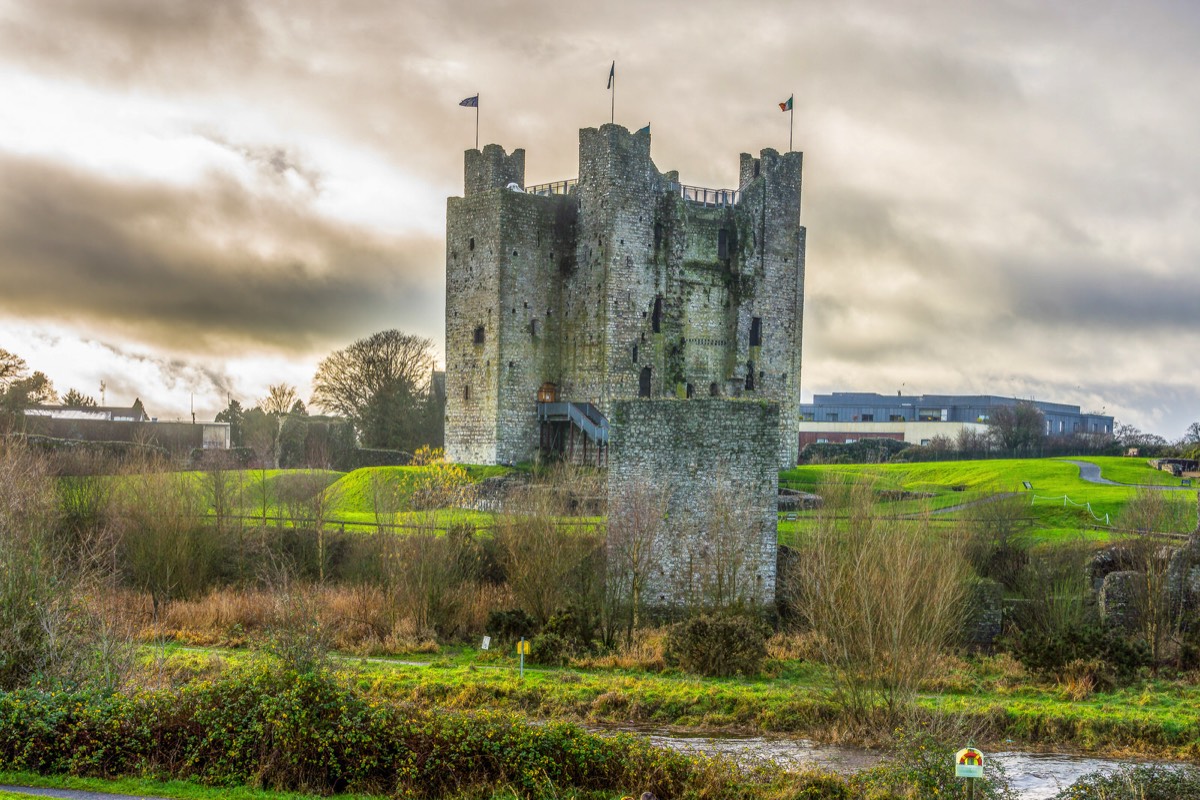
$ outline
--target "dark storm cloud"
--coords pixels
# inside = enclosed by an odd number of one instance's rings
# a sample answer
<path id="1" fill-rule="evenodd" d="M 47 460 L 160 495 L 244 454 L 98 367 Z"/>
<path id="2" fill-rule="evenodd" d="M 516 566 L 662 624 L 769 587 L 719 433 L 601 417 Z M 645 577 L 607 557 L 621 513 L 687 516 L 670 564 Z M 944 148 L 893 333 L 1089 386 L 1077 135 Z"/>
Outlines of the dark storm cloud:
<path id="1" fill-rule="evenodd" d="M 0 306 L 11 314 L 85 320 L 130 329 L 156 344 L 183 351 L 210 351 L 253 343 L 298 352 L 309 352 L 406 319 L 436 326 L 440 299 L 441 241 L 430 238 L 391 239 L 323 219 L 306 206 L 253 191 L 218 173 L 193 188 L 112 182 L 54 165 L 0 157 Z"/>
<path id="2" fill-rule="evenodd" d="M 1049 328 L 1067 328 L 1104 333 L 1117 328 L 1127 335 L 1153 335 L 1195 329 L 1200 301 L 1200 285 L 1193 275 L 1172 274 L 1168 275 L 1140 274 L 1136 265 L 1124 265 L 1124 269 L 1115 270 L 1106 265 L 1090 268 L 1086 265 L 1064 269 L 1061 263 L 1024 265 L 1012 271 L 1015 289 L 1010 308 L 1012 314 L 1024 324 L 1043 325 Z M 1131 291 L 1132 282 L 1136 282 L 1136 291 Z"/>
<path id="3" fill-rule="evenodd" d="M 589 2 L 414 0 L 406 2 L 295 0 L 28 0 L 0 13 L 0 64 L 114 94 L 114 107 L 131 96 L 179 99 L 201 110 L 185 123 L 250 166 L 260 185 L 250 188 L 218 174 L 188 189 L 110 181 L 49 164 L 0 162 L 0 307 L 53 316 L 59 308 L 185 347 L 214 349 L 228 339 L 304 349 L 395 325 L 436 337 L 441 326 L 442 244 L 434 237 L 388 238 L 325 219 L 313 209 L 326 186 L 346 186 L 334 159 L 319 161 L 296 144 L 317 138 L 383 163 L 410 184 L 433 187 L 420 202 L 441 208 L 444 194 L 461 190 L 462 152 L 474 141 L 474 115 L 456 102 L 480 91 L 481 141 L 526 148 L 529 183 L 572 177 L 577 169 L 576 129 L 609 120 L 608 63 L 617 59 L 616 119 L 631 128 L 652 122 L 654 163 L 699 186 L 732 186 L 739 152 L 787 146 L 789 118 L 774 106 L 794 91 L 796 148 L 806 150 L 804 223 L 809 226 L 805 334 L 805 390 L 872 388 L 870 380 L 923 382 L 925 391 L 1037 389 L 1070 394 L 1102 366 L 1114 375 L 1109 391 L 1150 403 L 1134 386 L 1154 383 L 1146 368 L 1179 369 L 1161 350 L 1163 335 L 1193 343 L 1200 271 L 1200 236 L 1196 231 L 1200 89 L 1200 11 L 1187 2 L 886 2 L 681 0 Z M 251 135 L 223 125 L 230 110 L 256 117 Z"/>

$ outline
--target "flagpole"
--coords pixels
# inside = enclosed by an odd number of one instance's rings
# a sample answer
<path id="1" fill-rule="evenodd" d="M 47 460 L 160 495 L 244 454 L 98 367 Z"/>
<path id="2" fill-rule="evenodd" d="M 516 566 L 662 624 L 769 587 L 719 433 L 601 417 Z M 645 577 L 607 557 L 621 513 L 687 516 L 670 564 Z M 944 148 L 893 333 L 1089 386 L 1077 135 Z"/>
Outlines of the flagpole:
<path id="1" fill-rule="evenodd" d="M 794 112 L 794 93 L 789 99 L 790 112 L 789 115 L 789 152 L 793 151 Z"/>
<path id="2" fill-rule="evenodd" d="M 615 123 L 615 64 L 612 76 L 611 99 L 610 118 L 610 124 Z"/>
<path id="3" fill-rule="evenodd" d="M 477 92 L 476 99 L 476 124 L 475 149 L 478 151 L 479 147 L 479 95 Z"/>

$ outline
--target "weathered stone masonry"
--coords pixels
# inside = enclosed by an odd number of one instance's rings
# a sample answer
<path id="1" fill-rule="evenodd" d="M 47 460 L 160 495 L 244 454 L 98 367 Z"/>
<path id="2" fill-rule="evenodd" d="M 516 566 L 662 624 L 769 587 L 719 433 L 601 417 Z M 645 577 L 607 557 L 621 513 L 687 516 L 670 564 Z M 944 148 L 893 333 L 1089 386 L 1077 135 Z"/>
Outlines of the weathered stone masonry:
<path id="1" fill-rule="evenodd" d="M 778 468 L 773 445 L 779 432 L 779 405 L 768 401 L 704 399 L 685 403 L 671 400 L 635 400 L 614 402 L 612 414 L 613 442 L 608 471 L 610 520 L 633 512 L 624 505 L 637 500 L 637 487 L 649 483 L 666 493 L 666 518 L 653 542 L 654 558 L 643 599 L 649 606 L 713 606 L 720 591 L 723 606 L 737 601 L 768 606 L 775 602 Z"/>
<path id="2" fill-rule="evenodd" d="M 542 383 L 556 384 L 561 400 L 592 403 L 608 416 L 617 400 L 636 398 L 760 398 L 779 402 L 780 429 L 773 447 L 777 466 L 792 466 L 796 453 L 800 379 L 805 230 L 799 225 L 802 154 L 764 150 L 758 158 L 742 154 L 738 190 L 699 194 L 679 185 L 676 173 L 659 173 L 650 157 L 650 136 L 613 125 L 580 131 L 579 178 L 560 192 L 525 193 L 525 151 L 506 154 L 497 144 L 467 152 L 464 196 L 447 202 L 447 451 L 451 460 L 488 464 L 532 459 L 539 445 L 535 395 Z"/>

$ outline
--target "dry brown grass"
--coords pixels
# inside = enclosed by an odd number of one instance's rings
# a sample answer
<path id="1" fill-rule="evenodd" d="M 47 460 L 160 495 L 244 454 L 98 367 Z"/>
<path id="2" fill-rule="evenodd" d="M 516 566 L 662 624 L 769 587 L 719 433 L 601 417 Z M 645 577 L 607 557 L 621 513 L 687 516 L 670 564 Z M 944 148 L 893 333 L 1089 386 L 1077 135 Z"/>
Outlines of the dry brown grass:
<path id="1" fill-rule="evenodd" d="M 667 628 L 643 628 L 635 631 L 631 642 L 620 645 L 617 651 L 603 655 L 572 659 L 571 665 L 583 668 L 639 669 L 650 671 L 660 671 L 665 667 L 664 652 Z"/>
<path id="2" fill-rule="evenodd" d="M 1100 689 L 1112 689 L 1111 678 L 1107 676 L 1108 668 L 1102 661 L 1095 659 L 1088 660 L 1076 659 L 1067 664 L 1060 672 L 1057 683 L 1058 691 L 1065 699 L 1076 702 L 1086 699 Z"/>
<path id="3" fill-rule="evenodd" d="M 156 625 L 150 594 L 128 590 L 117 590 L 98 594 L 92 601 L 93 608 L 106 619 L 122 621 L 140 641 L 175 641 L 190 645 L 238 647 L 262 641 L 274 629 L 291 623 L 295 604 L 302 601 L 315 609 L 317 621 L 334 649 L 358 655 L 385 655 L 438 652 L 441 645 L 431 630 L 418 624 L 414 616 L 397 607 L 396 598 L 373 586 L 326 586 L 291 587 L 288 591 L 257 588 L 219 588 L 193 600 L 176 600 L 163 605 Z M 503 586 L 464 586 L 459 622 L 461 630 L 470 633 L 483 630 L 490 609 L 512 606 L 512 596 Z"/>
<path id="4" fill-rule="evenodd" d="M 780 661 L 802 660 L 807 661 L 821 661 L 823 649 L 827 644 L 827 640 L 817 632 L 813 631 L 784 632 L 780 631 L 769 638 L 766 645 L 768 659 Z"/>

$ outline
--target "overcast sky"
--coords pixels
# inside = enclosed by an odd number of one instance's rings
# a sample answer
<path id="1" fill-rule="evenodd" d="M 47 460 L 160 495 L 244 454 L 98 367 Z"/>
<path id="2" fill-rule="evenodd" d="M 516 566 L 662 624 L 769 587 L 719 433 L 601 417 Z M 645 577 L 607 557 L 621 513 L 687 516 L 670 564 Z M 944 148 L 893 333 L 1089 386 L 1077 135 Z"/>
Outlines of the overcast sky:
<path id="1" fill-rule="evenodd" d="M 193 392 L 198 418 L 211 419 L 231 396 L 252 406 L 270 383 L 292 382 L 306 398 L 316 361 L 355 339 L 392 326 L 431 338 L 442 352 L 445 197 L 462 192 L 462 155 L 474 143 L 474 113 L 457 102 L 480 92 L 481 142 L 526 148 L 528 184 L 576 177 L 578 130 L 609 120 L 608 65 L 617 60 L 616 119 L 633 130 L 651 122 L 655 164 L 698 186 L 735 187 L 739 153 L 787 147 L 788 118 L 776 105 L 795 93 L 795 149 L 805 151 L 804 224 L 808 226 L 803 392 L 996 393 L 1073 403 L 1174 439 L 1200 415 L 1196 362 L 1200 346 L 1200 6 L 1194 2 L 809 0 L 720 2 L 424 0 L 0 0 L 0 345 L 47 373 L 61 392 L 71 387 L 125 405 L 140 395 L 152 415 L 186 417 Z"/>

